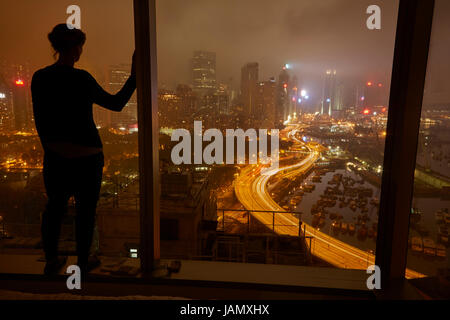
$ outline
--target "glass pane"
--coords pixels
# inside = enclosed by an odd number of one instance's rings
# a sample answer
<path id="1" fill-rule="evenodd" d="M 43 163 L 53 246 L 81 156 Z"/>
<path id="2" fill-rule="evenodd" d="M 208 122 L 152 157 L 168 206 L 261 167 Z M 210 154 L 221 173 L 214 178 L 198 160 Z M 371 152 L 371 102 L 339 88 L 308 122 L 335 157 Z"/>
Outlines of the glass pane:
<path id="1" fill-rule="evenodd" d="M 72 3 L 65 1 L 2 1 L 2 7 L 8 9 L 0 10 L 1 29 L 0 36 L 4 44 L 0 53 L 0 196 L 0 245 L 3 254 L 21 255 L 28 254 L 32 256 L 28 265 L 18 264 L 10 257 L 0 256 L 1 272 L 22 272 L 41 273 L 45 262 L 41 239 L 41 220 L 47 201 L 47 195 L 42 173 L 44 152 L 36 131 L 30 88 L 34 71 L 55 63 L 52 49 L 47 37 L 57 22 L 65 22 L 70 15 L 65 12 Z M 136 99 L 134 94 L 121 113 L 113 112 L 94 104 L 93 111 L 94 121 L 103 143 L 104 164 L 94 237 L 91 253 L 99 255 L 106 271 L 109 257 L 135 257 L 139 246 L 138 181 L 138 160 Z M 80 10 L 81 28 L 86 34 L 86 40 L 80 60 L 74 66 L 89 72 L 106 91 L 116 93 L 122 88 L 130 73 L 134 41 L 133 12 L 132 1 L 83 1 L 77 1 Z M 69 255 L 69 264 L 76 264 L 75 223 L 76 210 L 74 198 L 69 199 L 68 212 L 63 218 L 58 252 L 62 255 Z M 76 112 L 63 111 L 60 121 L 54 121 L 50 126 L 57 131 L 54 135 L 64 140 L 63 133 L 71 117 L 81 116 Z M 78 92 L 72 96 L 67 96 L 67 103 L 61 103 L 60 109 L 69 108 L 82 92 Z M 70 166 L 61 173 L 65 182 L 69 182 Z M 65 85 L 55 82 L 55 87 L 67 89 L 70 84 Z M 89 119 L 90 109 L 81 120 Z M 88 188 L 91 184 L 87 181 L 83 188 Z M 79 130 L 80 137 L 86 133 Z"/>
<path id="2" fill-rule="evenodd" d="M 370 1 L 313 2 L 309 1 L 193 1 L 157 1 L 159 123 L 161 128 L 161 257 L 167 258 L 195 259 L 365 269 L 374 263 L 379 200 L 389 93 L 398 6 L 398 1 L 378 1 L 382 14 L 382 30 L 369 30 L 366 23 Z M 238 129 L 247 130 L 244 157 L 240 158 L 238 143 L 226 131 Z M 275 151 L 266 158 L 266 148 Z"/>
<path id="3" fill-rule="evenodd" d="M 450 83 L 448 79 L 449 66 L 448 61 L 450 50 L 446 40 L 450 29 L 450 24 L 447 18 L 450 13 L 450 2 L 443 0 L 437 0 L 434 15 L 431 43 L 424 95 L 415 176 L 415 186 L 410 221 L 409 247 L 407 264 L 408 268 L 412 268 L 428 276 L 434 276 L 448 274 L 449 262 L 449 240 L 448 242 L 450 223 L 450 192 L 450 125 L 449 121 L 450 113 Z"/>

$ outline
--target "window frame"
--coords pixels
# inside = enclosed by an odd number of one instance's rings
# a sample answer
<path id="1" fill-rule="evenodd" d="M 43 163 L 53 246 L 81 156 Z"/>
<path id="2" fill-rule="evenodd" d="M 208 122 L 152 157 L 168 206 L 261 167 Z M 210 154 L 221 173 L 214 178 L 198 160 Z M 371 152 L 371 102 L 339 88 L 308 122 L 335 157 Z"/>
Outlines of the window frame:
<path id="1" fill-rule="evenodd" d="M 376 252 L 376 265 L 380 266 L 382 287 L 389 287 L 401 281 L 405 278 L 411 206 L 413 199 L 414 180 L 419 132 L 429 51 L 435 0 L 400 0 L 398 17 L 389 105 L 387 129 L 381 189 Z"/>
<path id="2" fill-rule="evenodd" d="M 420 122 L 434 10 L 435 0 L 400 0 L 395 44 L 387 129 L 381 191 L 376 256 L 376 264 L 381 268 L 382 291 L 389 291 L 400 282 L 404 282 L 408 246 L 409 218 L 413 196 L 414 179 Z M 137 98 L 138 102 L 140 194 L 140 261 L 143 278 L 135 279 L 129 278 L 116 280 L 122 283 L 154 283 L 158 276 L 154 272 L 160 268 L 160 232 L 159 137 L 157 95 L 156 6 L 155 0 L 133 0 L 137 73 Z M 332 287 L 303 287 L 288 288 L 281 286 L 286 290 L 300 292 L 335 292 L 335 294 L 352 294 L 349 289 Z M 25 282 L 35 279 L 41 282 L 42 276 L 0 273 L 0 279 L 17 283 L 25 279 Z M 238 282 L 214 283 L 218 288 L 236 287 L 241 291 L 244 287 Z M 245 287 L 254 290 L 263 290 L 269 286 L 258 283 L 249 283 Z M 185 282 L 196 287 L 206 285 L 203 280 L 185 280 Z M 164 279 L 167 284 L 182 284 L 184 280 L 176 279 Z M 326 268 L 319 276 L 327 282 Z"/>
<path id="3" fill-rule="evenodd" d="M 159 162 L 159 129 L 158 120 L 157 87 L 156 32 L 156 7 L 155 0 L 134 0 L 135 51 L 136 57 L 136 71 L 138 118 L 139 173 L 140 193 L 139 191 L 140 209 L 140 245 L 141 269 L 143 276 L 148 276 L 159 267 L 160 253 L 160 235 Z"/>
<path id="4" fill-rule="evenodd" d="M 407 247 L 409 227 L 409 215 L 413 196 L 414 174 L 423 97 L 435 0 L 400 0 L 395 44 L 387 129 L 381 190 L 376 257 L 376 263 L 381 269 L 382 288 L 386 288 L 405 278 Z M 141 224 L 140 245 L 141 269 L 144 276 L 150 276 L 159 266 L 160 257 L 159 164 L 158 154 L 159 144 L 158 110 L 157 101 L 156 10 L 155 0 L 134 0 L 135 39 L 137 64 L 137 91 L 139 135 L 140 195 L 140 220 Z"/>

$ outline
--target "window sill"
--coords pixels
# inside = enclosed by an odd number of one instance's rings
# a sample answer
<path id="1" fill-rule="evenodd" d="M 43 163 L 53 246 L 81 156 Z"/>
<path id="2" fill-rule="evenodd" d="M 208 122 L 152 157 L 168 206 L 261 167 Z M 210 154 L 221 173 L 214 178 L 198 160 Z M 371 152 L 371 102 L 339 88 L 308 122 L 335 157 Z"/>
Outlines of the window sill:
<path id="1" fill-rule="evenodd" d="M 220 299 L 221 294 L 228 292 L 240 293 L 245 298 L 244 292 L 251 291 L 260 293 L 267 292 L 280 292 L 305 295 L 310 299 L 318 295 L 325 297 L 359 299 L 374 299 L 374 293 L 366 288 L 367 273 L 362 270 L 350 270 L 326 268 L 261 264 L 249 264 L 226 262 L 181 260 L 181 270 L 168 276 L 164 269 L 155 271 L 151 277 L 133 276 L 113 276 L 97 270 L 93 271 L 88 278 L 88 282 L 106 285 L 121 285 L 120 295 L 126 294 L 122 289 L 140 285 L 180 287 L 190 287 L 213 292 L 206 297 Z M 4 280 L 10 280 L 10 285 L 22 281 L 48 281 L 42 274 L 44 262 L 38 261 L 40 255 L 28 255 L 0 254 L 0 278 Z M 139 259 L 126 259 L 125 265 L 139 268 Z M 59 282 L 66 279 L 66 275 L 62 274 L 54 279 Z M 59 292 L 68 292 L 64 286 L 59 285 Z M 75 257 L 69 257 L 68 265 L 75 262 Z M 160 264 L 165 265 L 170 260 L 162 260 Z M 135 291 L 131 290 L 128 294 L 133 295 Z M 162 295 L 171 295 L 165 291 Z M 178 292 L 173 296 L 181 296 Z M 4 289 L 14 289 L 9 286 Z M 100 290 L 96 295 L 102 295 Z"/>

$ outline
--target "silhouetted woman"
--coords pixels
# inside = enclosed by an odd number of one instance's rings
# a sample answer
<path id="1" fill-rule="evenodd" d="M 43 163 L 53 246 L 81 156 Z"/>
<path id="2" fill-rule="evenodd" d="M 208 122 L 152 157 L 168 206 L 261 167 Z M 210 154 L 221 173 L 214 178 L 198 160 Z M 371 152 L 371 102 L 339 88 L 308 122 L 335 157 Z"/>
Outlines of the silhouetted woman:
<path id="1" fill-rule="evenodd" d="M 87 36 L 80 29 L 69 29 L 66 24 L 58 24 L 47 37 L 58 56 L 56 63 L 37 71 L 33 76 L 31 88 L 35 123 L 45 153 L 44 158 L 43 173 L 48 202 L 42 218 L 42 237 L 46 260 L 44 274 L 56 274 L 65 264 L 66 258 L 58 256 L 58 243 L 63 216 L 66 212 L 69 198 L 73 195 L 76 203 L 76 236 L 78 263 L 83 275 L 88 271 L 88 258 L 92 241 L 97 203 L 100 191 L 104 161 L 101 139 L 93 119 L 93 103 L 113 111 L 121 111 L 127 103 L 136 88 L 134 60 L 132 66 L 131 75 L 121 90 L 115 96 L 105 92 L 92 76 L 86 71 L 73 67 L 79 59 Z"/>

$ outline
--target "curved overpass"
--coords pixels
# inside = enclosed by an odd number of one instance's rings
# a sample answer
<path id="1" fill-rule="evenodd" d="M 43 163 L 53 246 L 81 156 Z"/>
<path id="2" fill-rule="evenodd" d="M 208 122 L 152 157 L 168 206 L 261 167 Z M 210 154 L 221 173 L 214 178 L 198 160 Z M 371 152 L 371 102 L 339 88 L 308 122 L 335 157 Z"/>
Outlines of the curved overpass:
<path id="1" fill-rule="evenodd" d="M 304 173 L 312 167 L 321 154 L 306 144 L 310 154 L 305 158 L 296 164 L 268 171 L 263 174 L 258 174 L 262 166 L 248 167 L 242 171 L 235 184 L 235 192 L 238 199 L 247 210 L 274 211 L 285 212 L 271 197 L 267 189 L 267 184 L 270 178 L 277 174 L 288 175 Z M 371 254 L 334 238 L 322 232 L 303 222 L 303 225 L 306 229 L 305 235 L 313 237 L 311 244 L 311 253 L 315 256 L 339 268 L 358 269 L 366 270 L 369 265 L 375 264 L 375 256 Z M 276 213 L 275 215 L 269 212 L 253 212 L 252 217 L 257 219 L 262 223 L 266 225 L 274 226 L 274 231 L 279 234 L 295 236 L 299 235 L 298 218 L 289 213 Z M 424 277 L 424 275 L 409 269 L 406 269 L 406 278 L 413 278 Z M 299 142 L 295 137 L 295 130 L 288 133 L 288 136 Z"/>

